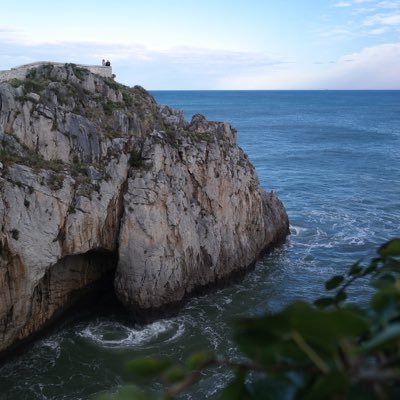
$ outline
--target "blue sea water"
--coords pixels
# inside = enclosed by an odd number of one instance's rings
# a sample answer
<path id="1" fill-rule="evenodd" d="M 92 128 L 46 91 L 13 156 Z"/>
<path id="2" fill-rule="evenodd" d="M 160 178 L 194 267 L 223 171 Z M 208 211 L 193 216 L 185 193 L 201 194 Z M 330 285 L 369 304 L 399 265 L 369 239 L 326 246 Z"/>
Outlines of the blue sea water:
<path id="1" fill-rule="evenodd" d="M 256 268 L 239 283 L 190 301 L 178 316 L 143 326 L 137 325 L 117 311 L 65 325 L 46 338 L 37 342 L 31 349 L 0 367 L 0 400 L 85 399 L 104 390 L 112 390 L 130 378 L 123 366 L 124 360 L 143 355 L 168 355 L 179 360 L 199 349 L 209 348 L 230 357 L 236 357 L 237 351 L 227 335 L 229 320 L 238 316 L 278 310 L 294 298 L 312 299 L 322 293 L 324 279 L 343 271 L 357 259 L 371 256 L 379 244 L 400 234 L 400 91 L 161 91 L 152 93 L 160 103 L 184 110 L 187 120 L 195 113 L 203 113 L 208 119 L 228 121 L 238 130 L 238 143 L 248 154 L 257 171 L 262 188 L 274 190 L 284 203 L 289 214 L 291 233 L 287 243 L 259 261 Z M 182 399 L 212 399 L 229 377 L 222 370 L 212 371 Z M 361 303 L 368 293 L 367 287 L 361 284 L 353 292 Z"/>

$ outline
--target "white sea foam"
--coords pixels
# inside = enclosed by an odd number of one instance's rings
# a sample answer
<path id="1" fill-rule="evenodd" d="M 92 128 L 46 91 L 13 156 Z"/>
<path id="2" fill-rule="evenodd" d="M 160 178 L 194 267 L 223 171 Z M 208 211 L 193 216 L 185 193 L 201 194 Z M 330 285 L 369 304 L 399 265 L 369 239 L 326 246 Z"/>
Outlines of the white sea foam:
<path id="1" fill-rule="evenodd" d="M 37 345 L 39 345 L 41 349 L 45 350 L 52 364 L 54 364 L 56 359 L 58 359 L 61 353 L 61 338 L 57 336 L 53 336 L 44 340 L 40 343 Z"/>
<path id="2" fill-rule="evenodd" d="M 307 230 L 307 228 L 302 227 L 294 225 L 291 225 L 289 226 L 291 235 L 298 236 L 299 236 L 306 232 Z"/>
<path id="3" fill-rule="evenodd" d="M 218 348 L 220 344 L 224 339 L 213 327 L 207 326 L 203 329 L 204 334 L 207 338 L 209 342 L 211 347 L 215 350 L 218 349 Z"/>
<path id="4" fill-rule="evenodd" d="M 85 327 L 82 331 L 78 332 L 78 336 L 82 337 L 102 347 L 111 348 L 122 348 L 140 346 L 158 339 L 163 335 L 163 341 L 172 341 L 182 335 L 185 329 L 183 323 L 172 320 L 162 320 L 143 326 L 136 327 L 126 325 L 119 322 L 107 321 L 98 321 Z"/>
<path id="5" fill-rule="evenodd" d="M 166 342 L 172 342 L 176 340 L 178 338 L 184 333 L 185 329 L 184 323 L 182 322 L 178 324 L 178 327 L 173 335 L 169 338 L 164 341 Z"/>

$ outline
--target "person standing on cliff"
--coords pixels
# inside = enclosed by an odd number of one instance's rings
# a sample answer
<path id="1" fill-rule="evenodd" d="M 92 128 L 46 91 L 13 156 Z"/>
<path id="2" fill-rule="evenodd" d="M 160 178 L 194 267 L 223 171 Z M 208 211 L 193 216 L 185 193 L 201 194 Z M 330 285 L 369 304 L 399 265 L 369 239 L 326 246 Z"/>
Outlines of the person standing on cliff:
<path id="1" fill-rule="evenodd" d="M 102 59 L 102 66 L 105 66 L 106 64 L 105 59 Z"/>

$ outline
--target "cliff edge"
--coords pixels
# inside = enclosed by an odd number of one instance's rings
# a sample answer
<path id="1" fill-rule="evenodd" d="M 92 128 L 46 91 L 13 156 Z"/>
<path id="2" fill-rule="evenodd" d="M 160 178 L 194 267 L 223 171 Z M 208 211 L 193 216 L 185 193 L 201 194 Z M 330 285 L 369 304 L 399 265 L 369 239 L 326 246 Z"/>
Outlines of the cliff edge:
<path id="1" fill-rule="evenodd" d="M 273 193 L 266 193 L 261 189 L 253 167 L 236 142 L 236 132 L 228 123 L 211 122 L 196 114 L 189 123 L 180 112 L 159 104 L 141 87 L 130 88 L 71 64 L 57 65 L 45 64 L 29 70 L 24 80 L 13 79 L 0 85 L 0 352 L 35 333 L 98 282 L 114 280 L 114 287 L 121 302 L 134 312 L 146 313 L 181 300 L 198 288 L 223 279 L 251 265 L 267 247 L 284 239 L 288 233 L 288 219 L 283 205 Z"/>

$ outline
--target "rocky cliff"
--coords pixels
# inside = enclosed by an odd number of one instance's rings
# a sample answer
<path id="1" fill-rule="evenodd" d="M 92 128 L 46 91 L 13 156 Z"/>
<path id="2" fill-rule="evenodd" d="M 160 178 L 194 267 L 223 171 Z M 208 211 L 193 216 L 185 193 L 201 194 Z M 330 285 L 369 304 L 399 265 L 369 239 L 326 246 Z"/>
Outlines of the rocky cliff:
<path id="1" fill-rule="evenodd" d="M 15 79 L 0 85 L 0 352 L 41 329 L 70 304 L 101 280 L 113 279 L 116 292 L 122 303 L 134 312 L 147 312 L 181 300 L 198 288 L 223 279 L 253 263 L 262 251 L 285 237 L 288 232 L 288 220 L 283 205 L 273 193 L 266 193 L 260 188 L 254 169 L 245 154 L 236 144 L 235 130 L 226 123 L 209 122 L 202 115 L 195 115 L 190 122 L 185 121 L 182 113 L 157 104 L 145 90 L 139 87 L 129 88 L 73 65 L 58 66 L 43 65 L 29 71 L 24 81 Z"/>

